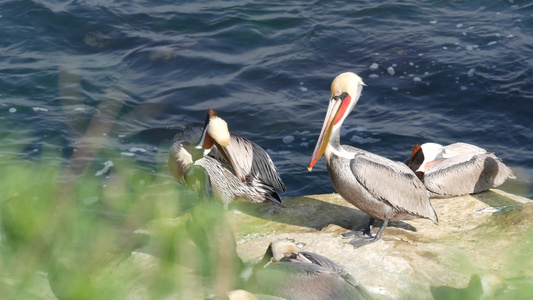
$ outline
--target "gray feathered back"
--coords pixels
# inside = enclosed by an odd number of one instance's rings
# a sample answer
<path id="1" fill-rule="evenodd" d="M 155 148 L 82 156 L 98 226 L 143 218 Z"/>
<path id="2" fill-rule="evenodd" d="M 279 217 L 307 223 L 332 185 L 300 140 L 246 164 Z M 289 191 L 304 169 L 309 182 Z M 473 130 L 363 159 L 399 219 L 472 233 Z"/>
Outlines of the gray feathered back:
<path id="1" fill-rule="evenodd" d="M 436 213 L 429 200 L 426 189 L 422 183 L 406 165 L 400 162 L 393 161 L 384 157 L 354 147 L 343 145 L 343 148 L 352 152 L 358 152 L 350 162 L 350 169 L 354 178 L 375 201 L 364 201 L 368 205 L 386 205 L 390 209 L 392 214 L 403 214 L 402 219 L 409 215 L 426 218 L 428 218 L 437 224 L 438 220 Z M 372 208 L 368 207 L 359 207 L 365 204 L 355 203 L 355 205 L 372 216 Z M 375 216 L 379 219 L 384 219 L 383 216 Z M 391 214 L 391 219 L 394 219 Z"/>
<path id="2" fill-rule="evenodd" d="M 483 153 L 474 155 L 468 154 L 458 155 L 442 161 L 430 167 L 424 174 L 423 181 L 428 190 L 436 196 L 457 196 L 474 193 L 478 193 L 500 185 L 508 178 L 515 178 L 511 169 L 501 162 L 501 160 L 492 153 Z"/>
<path id="3" fill-rule="evenodd" d="M 253 280 L 250 289 L 256 292 L 269 294 L 293 300 L 314 300 L 365 299 L 365 297 L 352 285 L 347 282 L 338 274 L 330 270 L 324 268 L 318 265 L 300 262 L 278 262 L 269 265 L 268 267 L 259 269 L 252 275 Z"/>

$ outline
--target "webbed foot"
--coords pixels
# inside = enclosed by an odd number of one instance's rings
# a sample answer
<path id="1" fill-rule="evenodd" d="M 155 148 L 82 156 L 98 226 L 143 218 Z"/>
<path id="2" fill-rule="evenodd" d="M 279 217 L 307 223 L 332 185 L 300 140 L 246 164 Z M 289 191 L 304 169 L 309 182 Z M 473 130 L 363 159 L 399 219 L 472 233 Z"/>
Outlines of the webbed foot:
<path id="1" fill-rule="evenodd" d="M 373 238 L 371 231 L 369 228 L 367 228 L 363 230 L 354 231 L 343 233 L 340 234 L 344 237 L 342 238 L 353 238 L 351 237 L 358 238 Z"/>
<path id="2" fill-rule="evenodd" d="M 380 239 L 376 237 L 361 236 L 363 237 L 357 237 L 353 239 L 348 242 L 347 243 L 351 245 L 355 248 L 359 248 L 366 245 L 376 242 L 376 241 Z"/>
<path id="3" fill-rule="evenodd" d="M 379 240 L 384 230 L 388 224 L 388 219 L 383 220 L 383 224 L 378 231 L 375 236 L 372 236 L 372 233 L 371 233 L 374 221 L 374 219 L 370 218 L 368 225 L 364 230 L 358 231 L 354 231 L 341 234 L 344 238 L 353 237 L 352 241 L 347 242 L 356 248 L 361 247 L 365 245 L 373 243 Z"/>

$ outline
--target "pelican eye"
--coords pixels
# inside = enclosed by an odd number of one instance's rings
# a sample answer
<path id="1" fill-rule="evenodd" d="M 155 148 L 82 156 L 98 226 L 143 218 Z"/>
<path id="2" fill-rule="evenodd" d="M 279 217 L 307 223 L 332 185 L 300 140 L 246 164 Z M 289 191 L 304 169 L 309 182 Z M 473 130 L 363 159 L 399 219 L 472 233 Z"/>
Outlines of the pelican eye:
<path id="1" fill-rule="evenodd" d="M 346 92 L 340 93 L 340 91 L 337 91 L 332 98 L 335 100 L 344 100 L 348 95 L 348 93 Z"/>

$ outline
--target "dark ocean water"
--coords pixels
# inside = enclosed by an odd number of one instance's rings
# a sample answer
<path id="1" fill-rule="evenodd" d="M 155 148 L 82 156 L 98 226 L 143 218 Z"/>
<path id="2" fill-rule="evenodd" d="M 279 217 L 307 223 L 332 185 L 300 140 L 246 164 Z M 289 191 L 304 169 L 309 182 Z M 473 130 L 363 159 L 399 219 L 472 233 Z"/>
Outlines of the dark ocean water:
<path id="1" fill-rule="evenodd" d="M 285 197 L 333 192 L 323 159 L 310 173 L 306 168 L 325 115 L 331 80 L 342 71 L 357 72 L 367 84 L 358 105 L 346 121 L 342 142 L 397 160 L 407 159 L 412 145 L 431 141 L 446 144 L 461 141 L 475 144 L 495 153 L 516 172 L 517 179 L 506 183 L 501 189 L 532 198 L 533 157 L 533 4 L 528 1 L 278 1 L 193 1 L 89 0 L 85 1 L 3 0 L 0 4 L 0 98 L 1 156 L 21 151 L 30 159 L 68 159 L 91 121 L 98 118 L 100 124 L 89 141 L 102 147 L 91 166 L 97 172 L 106 160 L 137 162 L 139 167 L 130 172 L 144 172 L 171 178 L 164 166 L 170 141 L 174 133 L 185 125 L 203 123 L 207 108 L 212 108 L 229 123 L 230 130 L 257 143 L 269 151 L 287 186 Z"/>

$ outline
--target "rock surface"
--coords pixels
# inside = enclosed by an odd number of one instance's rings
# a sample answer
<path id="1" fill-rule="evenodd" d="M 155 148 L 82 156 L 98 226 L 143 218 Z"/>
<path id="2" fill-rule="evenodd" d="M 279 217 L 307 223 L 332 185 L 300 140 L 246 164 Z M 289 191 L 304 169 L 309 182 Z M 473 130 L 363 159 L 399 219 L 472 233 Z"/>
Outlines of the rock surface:
<path id="1" fill-rule="evenodd" d="M 267 206 L 255 210 L 247 204 L 240 204 L 239 210 L 230 210 L 228 218 L 232 223 L 237 239 L 237 251 L 245 261 L 258 260 L 272 240 L 283 238 L 292 239 L 306 251 L 315 252 L 333 259 L 343 265 L 379 299 L 431 299 L 430 286 L 466 287 L 472 274 L 492 274 L 505 278 L 527 275 L 533 277 L 533 262 L 530 258 L 533 253 L 533 202 L 528 199 L 509 194 L 499 190 L 492 190 L 479 194 L 452 198 L 431 200 L 439 218 L 439 226 L 424 218 L 402 222 L 393 222 L 384 232 L 382 239 L 375 243 L 356 249 L 340 236 L 342 232 L 364 228 L 369 217 L 345 201 L 337 194 L 316 195 L 284 199 L 285 210 Z"/>
<path id="2" fill-rule="evenodd" d="M 381 241 L 356 249 L 341 237 L 340 233 L 363 228 L 368 221 L 368 216 L 345 201 L 337 194 L 314 195 L 283 199 L 286 209 L 267 204 L 262 205 L 243 203 L 233 203 L 225 215 L 235 234 L 238 254 L 244 262 L 255 263 L 260 259 L 271 241 L 284 238 L 291 239 L 304 250 L 314 252 L 332 258 L 344 266 L 369 289 L 377 299 L 432 299 L 431 287 L 445 287 L 465 288 L 473 274 L 494 275 L 504 278 L 523 276 L 533 276 L 533 262 L 530 258 L 533 254 L 533 201 L 495 189 L 479 194 L 452 198 L 431 200 L 439 218 L 439 226 L 424 218 L 402 222 L 394 222 L 385 230 Z M 155 224 L 183 224 L 185 216 L 180 219 L 155 221 Z"/>

